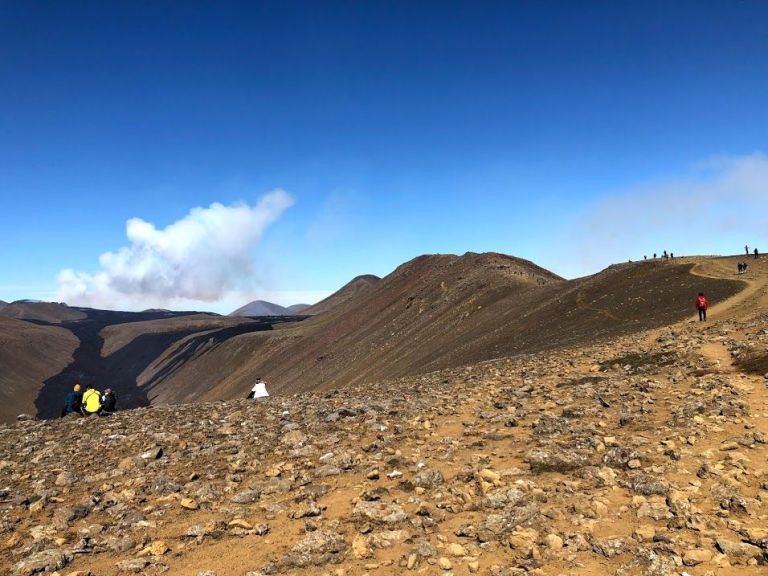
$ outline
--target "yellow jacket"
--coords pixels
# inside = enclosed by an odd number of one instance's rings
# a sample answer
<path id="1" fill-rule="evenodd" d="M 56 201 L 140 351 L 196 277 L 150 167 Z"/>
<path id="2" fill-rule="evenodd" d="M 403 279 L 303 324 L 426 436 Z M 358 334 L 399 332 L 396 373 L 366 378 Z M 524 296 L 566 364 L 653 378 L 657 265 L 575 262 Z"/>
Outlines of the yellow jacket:
<path id="1" fill-rule="evenodd" d="M 101 407 L 101 396 L 100 392 L 94 389 L 88 389 L 84 394 L 82 400 L 82 404 L 85 411 L 90 413 L 94 413 L 99 411 Z"/>

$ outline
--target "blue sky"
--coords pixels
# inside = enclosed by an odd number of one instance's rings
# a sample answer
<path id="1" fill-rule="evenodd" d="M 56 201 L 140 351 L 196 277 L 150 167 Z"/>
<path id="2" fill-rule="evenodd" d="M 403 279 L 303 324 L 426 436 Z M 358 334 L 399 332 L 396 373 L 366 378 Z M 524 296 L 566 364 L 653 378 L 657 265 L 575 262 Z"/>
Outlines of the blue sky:
<path id="1" fill-rule="evenodd" d="M 609 264 L 667 249 L 680 254 L 735 252 L 746 243 L 768 247 L 764 216 L 768 203 L 768 73 L 768 4 L 761 2 L 162 2 L 0 2 L 0 299 L 41 298 L 112 307 L 195 307 L 224 312 L 255 296 L 286 304 L 320 298 L 360 273 L 385 274 L 417 254 L 495 250 L 528 258 L 568 278 L 594 272 Z M 264 213 L 257 203 L 275 190 L 287 191 L 279 208 Z M 153 225 L 129 239 L 126 226 L 133 218 Z M 225 209 L 189 214 L 216 204 Z"/>

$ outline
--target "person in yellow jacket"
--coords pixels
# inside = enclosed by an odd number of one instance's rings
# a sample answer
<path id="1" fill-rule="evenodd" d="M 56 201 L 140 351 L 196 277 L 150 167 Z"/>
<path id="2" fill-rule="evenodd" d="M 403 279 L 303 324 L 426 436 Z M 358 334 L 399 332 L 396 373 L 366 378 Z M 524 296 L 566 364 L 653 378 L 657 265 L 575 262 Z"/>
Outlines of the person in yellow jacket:
<path id="1" fill-rule="evenodd" d="M 84 415 L 98 414 L 101 410 L 101 396 L 100 392 L 90 385 L 87 385 L 82 398 L 82 411 Z"/>

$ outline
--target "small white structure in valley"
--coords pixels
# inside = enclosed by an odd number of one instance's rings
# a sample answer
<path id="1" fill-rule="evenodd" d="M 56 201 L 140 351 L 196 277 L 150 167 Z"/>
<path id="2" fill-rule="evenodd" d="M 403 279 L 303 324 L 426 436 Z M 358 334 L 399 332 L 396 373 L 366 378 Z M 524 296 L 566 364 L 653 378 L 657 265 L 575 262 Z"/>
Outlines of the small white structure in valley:
<path id="1" fill-rule="evenodd" d="M 257 398 L 268 397 L 269 395 L 266 388 L 266 384 L 258 377 L 257 380 L 247 398 Z"/>

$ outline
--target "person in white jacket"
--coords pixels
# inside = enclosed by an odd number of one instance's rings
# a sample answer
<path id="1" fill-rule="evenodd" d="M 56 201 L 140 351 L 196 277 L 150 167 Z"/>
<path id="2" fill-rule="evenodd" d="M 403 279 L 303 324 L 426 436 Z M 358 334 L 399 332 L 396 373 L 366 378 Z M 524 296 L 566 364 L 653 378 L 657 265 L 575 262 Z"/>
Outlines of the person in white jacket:
<path id="1" fill-rule="evenodd" d="M 257 377 L 254 385 L 252 389 L 247 398 L 252 399 L 264 397 L 268 397 L 269 395 L 266 389 L 266 385 L 261 378 Z"/>

